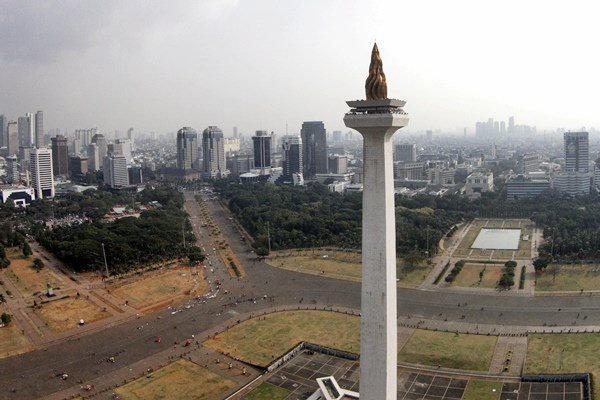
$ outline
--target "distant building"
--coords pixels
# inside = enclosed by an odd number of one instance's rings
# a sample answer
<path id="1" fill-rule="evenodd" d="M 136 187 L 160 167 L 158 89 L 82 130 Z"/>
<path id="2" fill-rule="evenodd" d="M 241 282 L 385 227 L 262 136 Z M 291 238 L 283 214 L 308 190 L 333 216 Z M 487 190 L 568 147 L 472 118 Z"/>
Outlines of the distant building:
<path id="1" fill-rule="evenodd" d="M 538 171 L 540 167 L 539 156 L 535 154 L 525 154 L 520 157 L 519 164 L 519 169 L 522 174 L 527 174 L 533 172 Z"/>
<path id="2" fill-rule="evenodd" d="M 546 178 L 533 178 L 526 175 L 520 174 L 518 175 L 512 175 L 507 178 L 505 184 L 507 199 L 534 198 L 551 188 L 550 180 Z"/>
<path id="3" fill-rule="evenodd" d="M 286 135 L 281 138 L 283 157 L 283 166 L 282 181 L 285 183 L 291 183 L 295 185 L 304 185 L 303 172 L 303 150 L 302 139 L 300 136 L 290 135 Z"/>
<path id="4" fill-rule="evenodd" d="M 14 155 L 18 153 L 19 143 L 19 138 L 18 123 L 14 121 L 9 121 L 6 128 L 6 132 L 7 144 L 6 142 L 7 149 L 7 153 L 10 157 L 10 155 Z"/>
<path id="5" fill-rule="evenodd" d="M 32 201 L 35 200 L 35 192 L 33 188 L 23 186 L 15 185 L 6 185 L 4 186 L 0 186 L 0 197 L 3 203 L 10 199 L 14 202 L 15 207 L 25 207 L 31 204 Z"/>
<path id="6" fill-rule="evenodd" d="M 335 174 L 347 174 L 348 156 L 335 155 L 328 158 L 328 165 L 330 173 Z"/>
<path id="7" fill-rule="evenodd" d="M 104 184 L 113 188 L 119 188 L 129 186 L 129 175 L 125 156 L 116 154 L 118 155 L 109 155 L 105 156 L 103 162 Z"/>
<path id="8" fill-rule="evenodd" d="M 229 173 L 226 167 L 226 162 L 224 149 L 223 134 L 222 130 L 216 126 L 210 126 L 202 132 L 202 146 L 203 162 L 202 175 L 204 179 L 213 179 L 226 177 Z"/>
<path id="9" fill-rule="evenodd" d="M 394 161 L 399 161 L 409 163 L 413 163 L 417 161 L 417 153 L 415 144 L 399 144 L 395 146 Z"/>
<path id="10" fill-rule="evenodd" d="M 128 165 L 130 165 L 132 161 L 132 153 L 133 145 L 131 140 L 129 139 L 116 139 L 114 145 L 126 159 Z"/>
<path id="11" fill-rule="evenodd" d="M 89 171 L 96 171 L 100 170 L 101 166 L 98 146 L 97 145 L 96 143 L 90 143 L 87 147 L 87 151 L 88 167 Z"/>
<path id="12" fill-rule="evenodd" d="M 302 140 L 303 174 L 304 178 L 312 178 L 318 173 L 327 173 L 327 154 L 326 131 L 322 121 L 307 121 L 302 124 L 301 135 Z"/>
<path id="13" fill-rule="evenodd" d="M 129 168 L 128 167 L 129 180 L 129 184 L 132 185 L 138 185 L 143 183 L 143 175 L 142 168 L 137 166 L 133 166 Z"/>
<path id="14" fill-rule="evenodd" d="M 35 197 L 39 199 L 48 198 L 53 198 L 55 194 L 52 161 L 52 154 L 50 150 L 46 148 L 33 148 L 30 153 L 30 162 L 31 180 L 32 186 L 35 192 Z"/>
<path id="15" fill-rule="evenodd" d="M 455 184 L 454 179 L 456 171 L 455 169 L 452 169 L 437 167 L 430 171 L 431 178 L 430 179 L 431 183 L 435 185 L 448 186 L 452 186 Z"/>
<path id="16" fill-rule="evenodd" d="M 225 138 L 224 141 L 224 149 L 226 156 L 227 157 L 231 155 L 233 153 L 237 153 L 240 151 L 241 147 L 240 139 L 236 138 L 230 139 L 232 138 Z"/>
<path id="17" fill-rule="evenodd" d="M 45 145 L 44 138 L 44 122 L 43 111 L 37 111 L 35 115 L 34 134 L 34 139 L 32 142 L 32 146 L 41 147 Z"/>
<path id="18" fill-rule="evenodd" d="M 271 154 L 272 148 L 271 137 L 267 131 L 261 130 L 256 131 L 256 135 L 252 137 L 253 143 L 254 165 L 255 168 L 260 169 L 263 175 L 265 171 L 270 172 L 271 164 Z"/>
<path id="19" fill-rule="evenodd" d="M 26 116 L 18 118 L 18 147 L 29 147 L 32 145 L 34 138 L 33 139 L 34 131 L 34 125 L 33 114 L 27 112 Z"/>
<path id="20" fill-rule="evenodd" d="M 198 169 L 198 136 L 196 131 L 190 127 L 182 127 L 177 133 L 177 169 L 183 172 L 185 172 Z"/>
<path id="21" fill-rule="evenodd" d="M 8 147 L 7 128 L 7 120 L 5 116 L 4 115 L 0 115 L 0 147 Z"/>
<path id="22" fill-rule="evenodd" d="M 69 157 L 69 162 L 70 166 L 69 168 L 70 172 L 70 176 L 74 178 L 87 174 L 88 170 L 88 158 L 84 157 L 77 156 Z"/>
<path id="23" fill-rule="evenodd" d="M 12 155 L 7 157 L 6 156 L 7 170 L 6 182 L 13 184 L 20 182 L 20 176 L 18 162 L 16 155 Z"/>
<path id="24" fill-rule="evenodd" d="M 103 161 L 108 152 L 108 145 L 106 139 L 103 134 L 97 133 L 92 136 L 91 143 L 96 144 L 98 151 L 98 162 L 95 166 L 96 170 L 100 170 L 103 165 Z M 91 158 L 89 154 L 88 153 L 88 158 Z"/>
<path id="25" fill-rule="evenodd" d="M 481 194 L 487 192 L 491 192 L 494 190 L 493 177 L 493 172 L 474 172 L 467 177 L 465 187 L 465 192 L 466 196 L 470 199 L 475 199 L 481 197 Z"/>
<path id="26" fill-rule="evenodd" d="M 425 164 L 420 162 L 394 162 L 394 175 L 396 179 L 403 180 L 424 180 Z"/>
<path id="27" fill-rule="evenodd" d="M 235 155 L 229 159 L 230 166 L 232 174 L 238 176 L 242 175 L 242 174 L 250 172 L 254 167 L 254 157 L 249 155 Z"/>
<path id="28" fill-rule="evenodd" d="M 555 176 L 552 182 L 554 189 L 560 192 L 569 194 L 573 196 L 578 195 L 586 195 L 590 193 L 591 183 L 591 177 L 590 173 L 582 172 L 576 172 L 573 171 L 569 172 L 564 172 Z"/>
<path id="29" fill-rule="evenodd" d="M 68 174 L 69 161 L 68 160 L 68 151 L 67 138 L 62 135 L 58 135 L 51 139 L 52 144 L 52 148 L 53 170 L 54 176 L 67 176 Z"/>
<path id="30" fill-rule="evenodd" d="M 565 163 L 564 172 L 556 175 L 553 180 L 553 186 L 558 191 L 572 195 L 584 195 L 590 193 L 591 181 L 591 175 L 589 171 L 589 143 L 588 132 L 564 132 Z"/>

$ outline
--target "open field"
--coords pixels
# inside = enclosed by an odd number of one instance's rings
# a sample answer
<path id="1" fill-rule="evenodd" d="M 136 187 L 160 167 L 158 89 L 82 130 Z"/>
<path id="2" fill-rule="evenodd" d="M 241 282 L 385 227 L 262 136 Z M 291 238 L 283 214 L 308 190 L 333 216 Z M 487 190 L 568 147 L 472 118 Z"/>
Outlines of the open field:
<path id="1" fill-rule="evenodd" d="M 64 288 L 66 283 L 66 278 L 60 277 L 49 269 L 45 267 L 39 272 L 32 268 L 33 261 L 36 255 L 27 257 L 22 256 L 20 250 L 14 248 L 6 252 L 11 262 L 10 266 L 5 270 L 5 274 L 18 288 L 22 296 L 29 297 L 37 293 L 45 293 L 47 289 L 47 284 L 49 284 L 54 288 Z M 49 262 L 43 261 L 47 264 Z"/>
<path id="2" fill-rule="evenodd" d="M 398 354 L 398 360 L 409 363 L 459 369 L 481 371 L 488 371 L 496 342 L 496 337 L 464 334 L 458 334 L 447 332 L 439 332 L 423 330 L 415 330 L 413 334 L 407 343 Z"/>
<path id="3" fill-rule="evenodd" d="M 4 356 L 5 353 L 10 352 L 18 352 L 27 348 L 30 344 L 26 337 L 22 333 L 20 328 L 14 321 L 7 326 L 0 328 L 0 357 Z"/>
<path id="4" fill-rule="evenodd" d="M 489 264 L 471 264 L 467 263 L 456 277 L 456 279 L 452 282 L 451 286 L 466 287 L 495 288 L 502 274 L 503 267 L 499 265 Z M 479 282 L 479 275 L 482 270 L 484 273 L 481 282 Z"/>
<path id="5" fill-rule="evenodd" d="M 207 284 L 203 277 L 203 270 L 197 267 L 198 275 L 192 275 L 192 268 L 177 268 L 154 274 L 146 274 L 140 279 L 111 290 L 111 293 L 124 301 L 128 301 L 129 305 L 137 309 L 142 309 L 156 304 L 160 304 L 166 302 L 173 303 L 188 298 L 192 295 L 203 293 L 207 289 Z"/>
<path id="6" fill-rule="evenodd" d="M 82 319 L 87 323 L 89 323 L 109 317 L 110 313 L 104 310 L 94 303 L 86 299 L 81 298 L 68 298 L 56 300 L 48 303 L 43 304 L 35 308 L 34 311 L 46 324 L 51 331 L 56 332 L 62 332 L 77 327 L 80 319 Z"/>
<path id="7" fill-rule="evenodd" d="M 357 282 L 361 282 L 361 254 L 353 251 L 343 251 L 317 249 L 313 250 L 292 250 L 282 251 L 275 253 L 266 260 L 268 264 L 276 267 L 304 273 L 323 276 Z M 417 288 L 427 276 L 431 270 L 433 266 L 425 264 L 416 268 L 408 269 L 402 268 L 402 261 L 398 258 L 397 265 L 397 276 L 399 280 L 398 287 Z"/>
<path id="8" fill-rule="evenodd" d="M 500 396 L 501 391 L 502 387 L 502 382 L 493 381 L 473 380 L 469 380 L 463 396 L 462 400 L 497 400 Z"/>
<path id="9" fill-rule="evenodd" d="M 533 222 L 527 219 L 475 219 L 472 223 L 468 231 L 454 252 L 453 257 L 468 259 L 487 259 L 502 260 L 506 261 L 512 259 L 514 254 L 514 259 L 531 259 L 531 242 L 534 225 Z M 494 250 L 472 249 L 471 247 L 483 227 L 487 228 L 508 229 L 521 229 L 521 237 L 529 236 L 529 241 L 519 240 L 519 250 Z"/>
<path id="10" fill-rule="evenodd" d="M 290 392 L 285 389 L 265 382 L 249 393 L 242 399 L 247 400 L 283 400 L 287 397 Z"/>
<path id="11" fill-rule="evenodd" d="M 223 394 L 235 386 L 235 382 L 224 378 L 188 360 L 180 359 L 154 372 L 150 378 L 145 376 L 138 379 L 116 389 L 115 392 L 124 400 L 166 399 L 171 400 L 191 400 L 200 399 L 215 400 L 223 398 Z"/>
<path id="12" fill-rule="evenodd" d="M 265 367 L 302 341 L 306 341 L 350 352 L 358 353 L 359 345 L 360 317 L 356 316 L 324 311 L 290 311 L 288 312 L 278 312 L 248 320 L 204 342 L 205 346 L 221 353 L 230 355 L 252 364 Z"/>
<path id="13" fill-rule="evenodd" d="M 560 265 L 560 270 L 556 275 L 554 282 L 552 273 L 548 269 L 536 277 L 536 291 L 563 291 L 598 290 L 600 289 L 600 265 L 594 264 L 585 264 L 581 265 Z"/>

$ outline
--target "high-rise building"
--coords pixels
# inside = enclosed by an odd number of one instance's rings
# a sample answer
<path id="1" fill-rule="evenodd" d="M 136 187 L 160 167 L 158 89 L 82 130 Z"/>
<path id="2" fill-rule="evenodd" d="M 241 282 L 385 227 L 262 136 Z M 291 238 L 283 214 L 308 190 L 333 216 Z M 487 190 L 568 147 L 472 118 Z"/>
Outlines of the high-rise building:
<path id="1" fill-rule="evenodd" d="M 18 117 L 18 147 L 28 147 L 31 145 L 33 132 L 32 127 L 32 123 L 30 117 L 30 115 L 33 119 L 32 114 L 27 114 L 23 117 Z"/>
<path id="2" fill-rule="evenodd" d="M 307 121 L 302 124 L 301 133 L 303 151 L 302 151 L 304 167 L 303 174 L 305 178 L 312 178 L 318 173 L 328 173 L 327 166 L 327 154 L 326 131 L 322 121 Z"/>
<path id="3" fill-rule="evenodd" d="M 514 133 L 515 129 L 514 116 L 510 116 L 512 117 L 509 117 L 507 133 L 510 134 Z"/>
<path id="4" fill-rule="evenodd" d="M 76 155 L 80 154 L 82 145 L 81 140 L 80 138 L 74 138 L 71 143 L 71 154 Z"/>
<path id="5" fill-rule="evenodd" d="M 7 140 L 7 155 L 13 155 L 17 154 L 19 146 L 18 123 L 14 121 L 9 121 L 7 125 L 6 132 L 7 132 L 6 136 Z"/>
<path id="6" fill-rule="evenodd" d="M 120 148 L 121 154 L 125 157 L 128 165 L 130 165 L 132 161 L 132 149 L 133 147 L 131 139 L 116 139 L 115 142 L 115 146 L 121 147 Z"/>
<path id="7" fill-rule="evenodd" d="M 129 175 L 126 160 L 124 156 L 119 154 L 115 154 L 111 155 L 104 156 L 103 166 L 104 180 L 104 184 L 109 186 L 112 188 L 117 188 L 129 186 Z"/>
<path id="8" fill-rule="evenodd" d="M 128 129 L 127 134 L 127 138 L 129 141 L 131 146 L 131 150 L 133 150 L 134 146 L 134 128 L 132 127 Z M 127 159 L 127 156 L 126 157 Z"/>
<path id="9" fill-rule="evenodd" d="M 69 161 L 68 160 L 68 151 L 67 138 L 62 135 L 58 135 L 51 139 L 52 143 L 52 148 L 53 170 L 54 176 L 67 176 L 68 174 Z"/>
<path id="10" fill-rule="evenodd" d="M 261 169 L 264 173 L 265 169 L 271 169 L 271 136 L 268 135 L 267 131 L 261 130 L 256 131 L 256 135 L 252 137 L 253 143 L 254 167 L 260 169 Z"/>
<path id="11" fill-rule="evenodd" d="M 30 152 L 30 166 L 32 186 L 35 192 L 36 198 L 41 199 L 54 197 L 54 183 L 52 161 L 52 155 L 51 150 L 44 148 L 33 148 Z"/>
<path id="12" fill-rule="evenodd" d="M 416 162 L 417 158 L 416 144 L 410 144 L 406 143 L 404 144 L 399 144 L 395 146 L 394 161 L 399 161 L 403 162 L 412 163 Z"/>
<path id="13" fill-rule="evenodd" d="M 223 132 L 216 126 L 210 126 L 202 132 L 202 145 L 203 163 L 202 174 L 204 179 L 210 179 L 221 178 L 227 176 L 229 172 L 226 167 L 223 137 Z"/>
<path id="14" fill-rule="evenodd" d="M 41 147 L 45 145 L 44 138 L 44 122 L 43 111 L 37 111 L 35 115 L 34 134 L 32 145 L 36 147 Z"/>
<path id="15" fill-rule="evenodd" d="M 4 115 L 0 115 L 0 147 L 4 147 L 7 146 L 8 141 L 7 134 L 7 120 L 5 116 Z"/>
<path id="16" fill-rule="evenodd" d="M 102 168 L 103 164 L 104 157 L 108 154 L 108 145 L 106 139 L 103 134 L 95 133 L 91 139 L 91 143 L 97 144 L 98 152 L 98 163 L 96 166 L 98 170 Z M 90 157 L 89 155 L 88 153 L 88 157 Z"/>
<path id="17" fill-rule="evenodd" d="M 189 171 L 198 168 L 198 134 L 192 127 L 182 127 L 177 133 L 177 169 L 181 171 Z"/>
<path id="18" fill-rule="evenodd" d="M 15 155 L 11 155 L 6 158 L 7 168 L 7 175 L 6 179 L 7 183 L 18 183 L 20 180 L 19 170 L 18 163 L 18 159 Z"/>
<path id="19" fill-rule="evenodd" d="M 296 184 L 303 184 L 303 145 L 301 137 L 296 135 L 286 135 L 281 138 L 281 142 L 283 155 L 283 181 Z"/>
<path id="20" fill-rule="evenodd" d="M 347 156 L 337 155 L 332 156 L 328 157 L 328 168 L 331 174 L 347 174 Z"/>
<path id="21" fill-rule="evenodd" d="M 520 172 L 524 174 L 528 174 L 539 170 L 539 159 L 538 155 L 534 154 L 525 154 L 521 156 L 519 162 Z"/>
<path id="22" fill-rule="evenodd" d="M 588 132 L 565 132 L 564 135 L 565 161 L 565 172 L 589 172 L 589 145 Z"/>
<path id="23" fill-rule="evenodd" d="M 129 168 L 128 167 L 129 180 L 129 184 L 131 185 L 135 185 L 142 184 L 143 182 L 143 175 L 142 168 L 138 166 L 133 166 Z"/>
<path id="24" fill-rule="evenodd" d="M 69 157 L 70 171 L 70 176 L 74 178 L 87 174 L 88 170 L 88 158 L 84 157 L 76 156 L 72 156 L 74 157 Z"/>
<path id="25" fill-rule="evenodd" d="M 88 167 L 89 171 L 96 171 L 100 170 L 101 167 L 99 159 L 99 152 L 98 147 L 96 143 L 90 143 L 87 147 L 87 149 Z"/>

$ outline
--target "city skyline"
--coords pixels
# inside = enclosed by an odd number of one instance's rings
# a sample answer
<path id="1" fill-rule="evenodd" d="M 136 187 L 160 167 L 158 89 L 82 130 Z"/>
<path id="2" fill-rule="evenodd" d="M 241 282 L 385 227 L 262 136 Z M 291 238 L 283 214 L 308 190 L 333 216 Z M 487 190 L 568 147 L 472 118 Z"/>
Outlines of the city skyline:
<path id="1" fill-rule="evenodd" d="M 590 97 L 600 86 L 593 70 L 594 54 L 576 65 L 569 60 L 582 57 L 592 45 L 593 7 L 578 2 L 566 9 L 550 3 L 541 14 L 537 7 L 516 2 L 437 4 L 433 14 L 430 6 L 417 4 L 397 5 L 391 2 L 375 2 L 366 7 L 361 2 L 303 2 L 301 6 L 267 1 L 256 3 L 232 1 L 178 2 L 176 7 L 164 4 L 106 2 L 66 3 L 62 2 L 32 3 L 9 1 L 4 3 L 7 18 L 0 28 L 3 45 L 0 51 L 1 84 L 10 95 L 0 99 L 0 113 L 14 120 L 29 110 L 45 110 L 44 127 L 73 130 L 98 125 L 102 131 L 125 130 L 134 125 L 139 132 L 175 132 L 179 126 L 220 126 L 227 135 L 235 125 L 247 135 L 256 130 L 283 132 L 298 132 L 302 121 L 321 120 L 333 131 L 341 128 L 339 99 L 360 97 L 361 92 L 343 83 L 361 79 L 365 67 L 364 54 L 355 52 L 357 48 L 369 48 L 377 39 L 388 70 L 398 77 L 389 89 L 410 99 L 415 130 L 436 129 L 474 132 L 474 122 L 492 117 L 503 120 L 511 116 L 541 130 L 562 127 L 576 131 L 582 126 L 600 126 Z M 395 10 L 406 16 L 404 24 L 394 24 Z M 561 99 L 561 112 L 556 114 L 556 99 Z M 29 20 L 37 29 L 26 29 Z M 556 48 L 561 48 L 561 58 L 556 57 Z M 508 29 L 516 24 L 524 29 Z"/>

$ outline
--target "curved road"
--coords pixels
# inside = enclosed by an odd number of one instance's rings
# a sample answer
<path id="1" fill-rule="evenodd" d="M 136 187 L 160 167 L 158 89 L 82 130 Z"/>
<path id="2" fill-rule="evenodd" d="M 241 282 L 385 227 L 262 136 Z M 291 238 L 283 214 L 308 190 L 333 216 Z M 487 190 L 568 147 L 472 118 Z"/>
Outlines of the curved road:
<path id="1" fill-rule="evenodd" d="M 360 284 L 298 273 L 274 268 L 253 260 L 244 244 L 230 239 L 231 248 L 246 267 L 247 275 L 244 279 L 224 281 L 223 287 L 231 292 L 173 315 L 167 310 L 75 339 L 68 340 L 40 350 L 0 360 L 0 387 L 4 388 L 1 395 L 8 399 L 35 399 L 76 385 L 79 380 L 86 382 L 162 351 L 178 341 L 235 319 L 235 315 L 280 306 L 294 304 L 360 309 Z M 600 326 L 600 297 L 575 296 L 569 297 L 538 297 L 508 296 L 504 294 L 483 295 L 468 293 L 454 293 L 405 289 L 398 289 L 398 314 L 425 319 L 456 321 L 478 324 L 525 326 L 561 325 L 566 326 Z M 225 237 L 236 238 L 240 235 L 227 220 L 227 212 L 216 206 L 213 211 Z M 70 380 L 62 381 L 54 376 L 60 372 L 68 372 Z M 117 363 L 108 363 L 105 359 L 118 353 Z M 153 343 L 156 336 L 162 336 L 162 343 Z"/>

